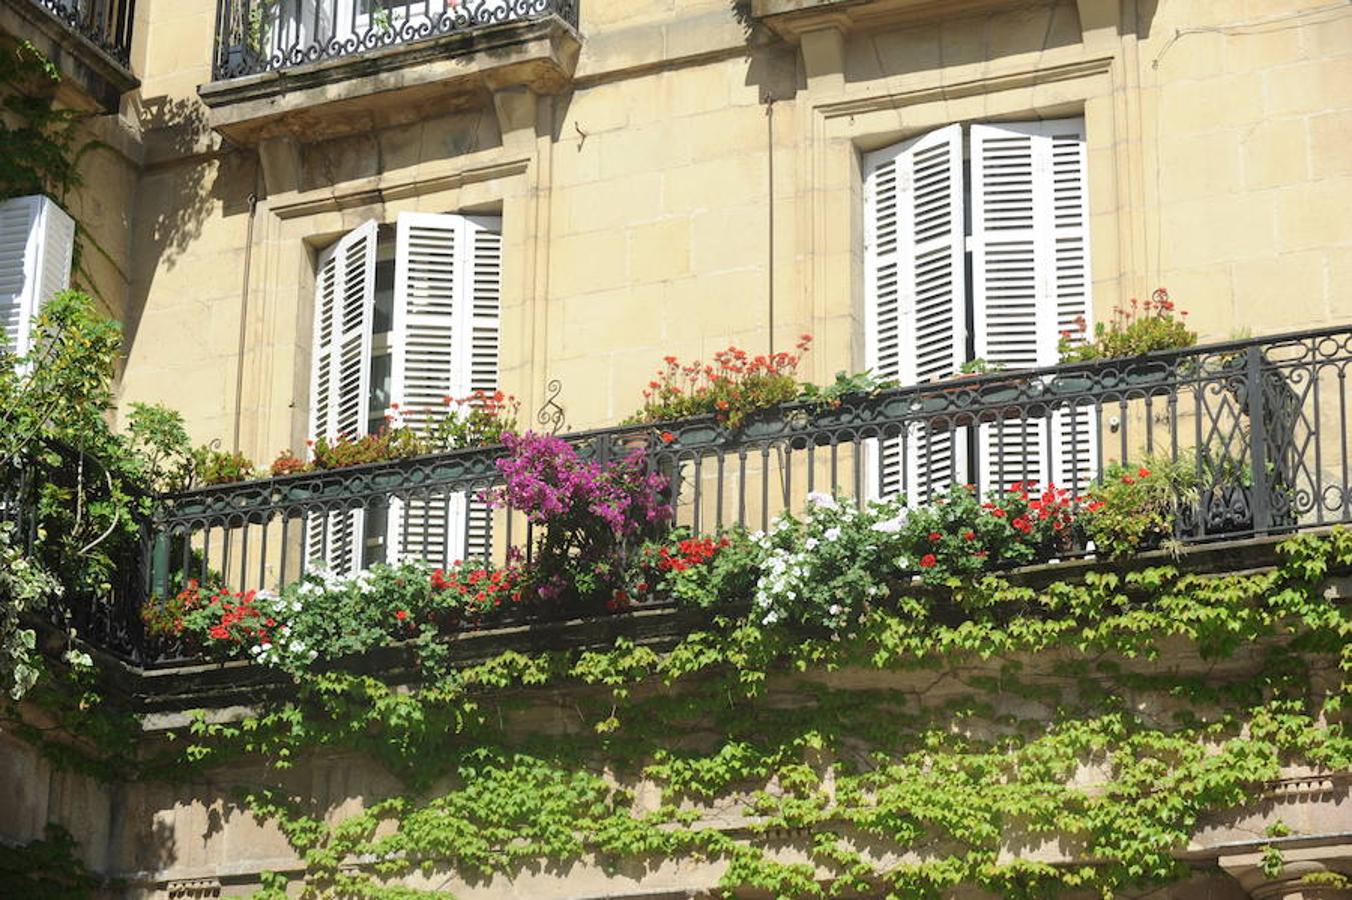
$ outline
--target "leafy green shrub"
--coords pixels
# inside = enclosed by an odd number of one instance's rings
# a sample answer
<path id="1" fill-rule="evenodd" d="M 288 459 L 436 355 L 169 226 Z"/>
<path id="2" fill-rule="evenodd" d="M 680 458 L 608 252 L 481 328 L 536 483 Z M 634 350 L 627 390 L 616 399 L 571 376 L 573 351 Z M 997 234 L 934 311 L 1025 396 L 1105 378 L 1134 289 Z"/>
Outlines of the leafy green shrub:
<path id="1" fill-rule="evenodd" d="M 1195 345 L 1198 335 L 1186 325 L 1187 311 L 1178 310 L 1165 289 L 1159 288 L 1144 304 L 1133 298 L 1128 307 L 1114 307 L 1109 321 L 1096 323 L 1092 339 L 1088 338 L 1084 317 L 1076 319 L 1077 329 L 1063 331 L 1060 337 L 1059 348 L 1063 362 L 1078 362 L 1102 359 L 1136 356 L 1155 351 L 1186 348 Z"/>
<path id="2" fill-rule="evenodd" d="M 180 413 L 158 404 L 133 403 L 127 419 L 126 443 L 129 454 L 129 465 L 139 467 L 141 482 L 160 494 L 185 490 L 193 480 L 195 457 Z"/>
<path id="3" fill-rule="evenodd" d="M 909 512 L 902 529 L 903 547 L 926 585 L 955 584 L 974 578 L 990 570 L 1045 561 L 1069 549 L 1072 535 L 1073 512 L 1068 492 L 1049 484 L 1044 490 L 1032 484 L 1015 483 L 1007 489 L 990 491 L 983 503 L 971 485 L 955 485 L 930 503 Z"/>
<path id="4" fill-rule="evenodd" d="M 744 529 L 738 528 L 718 537 L 699 536 L 684 530 L 673 533 L 666 541 L 648 543 L 643 549 L 642 565 L 633 585 L 633 593 L 639 597 L 652 592 L 670 597 L 685 606 L 707 609 L 749 597 L 755 585 L 762 554 L 758 546 L 748 536 Z"/>
<path id="5" fill-rule="evenodd" d="M 1096 552 L 1115 558 L 1123 558 L 1158 546 L 1173 535 L 1178 503 L 1195 499 L 1197 490 L 1196 462 L 1185 458 L 1177 462 L 1151 457 L 1138 464 L 1114 464 L 1107 467 L 1102 476 L 1088 491 L 1079 521 L 1085 537 L 1094 543 Z"/>
<path id="6" fill-rule="evenodd" d="M 317 470 L 329 470 L 417 456 L 430 451 L 426 442 L 411 428 L 384 428 L 376 433 L 353 437 L 344 434 L 332 442 L 320 437 L 310 442 L 313 468 Z"/>
<path id="7" fill-rule="evenodd" d="M 36 649 L 36 633 L 24 623 L 25 617 L 39 613 L 49 602 L 61 596 L 63 590 L 60 582 L 37 561 L 26 556 L 14 540 L 12 525 L 2 525 L 0 529 L 0 690 L 18 700 L 37 682 L 41 672 Z"/>
<path id="8" fill-rule="evenodd" d="M 446 409 L 439 415 L 434 416 L 419 430 L 430 451 L 440 452 L 493 445 L 501 442 L 503 434 L 516 434 L 519 401 L 513 396 L 497 392 L 476 391 L 471 395 L 461 398 L 445 397 Z"/>
<path id="9" fill-rule="evenodd" d="M 837 635 L 850 635 L 866 608 L 887 596 L 890 583 L 907 568 L 907 558 L 900 528 L 905 515 L 902 499 L 869 504 L 862 509 L 823 493 L 809 494 L 803 519 L 782 515 L 768 532 L 753 534 L 752 540 L 762 557 L 752 599 L 753 616 L 762 624 L 826 630 Z"/>
<path id="10" fill-rule="evenodd" d="M 252 461 L 238 451 L 221 451 L 209 446 L 201 446 L 194 451 L 194 467 L 197 481 L 203 485 L 218 485 L 236 483 L 255 477 L 255 470 Z"/>
<path id="11" fill-rule="evenodd" d="M 893 379 L 880 378 L 867 370 L 863 372 L 848 374 L 844 371 L 838 371 L 833 382 L 829 385 L 823 387 L 810 383 L 801 383 L 799 399 L 816 404 L 820 409 L 838 408 L 847 396 L 872 396 L 882 391 L 897 387 L 900 383 Z"/>

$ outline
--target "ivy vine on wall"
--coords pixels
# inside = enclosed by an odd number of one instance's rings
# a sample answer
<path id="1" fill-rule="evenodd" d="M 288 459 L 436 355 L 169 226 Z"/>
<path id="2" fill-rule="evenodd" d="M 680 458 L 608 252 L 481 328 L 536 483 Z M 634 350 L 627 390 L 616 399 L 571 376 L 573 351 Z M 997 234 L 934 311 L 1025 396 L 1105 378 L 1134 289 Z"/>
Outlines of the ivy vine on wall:
<path id="1" fill-rule="evenodd" d="M 1323 589 L 1330 574 L 1352 568 L 1352 533 L 1287 540 L 1279 567 L 1263 573 L 1194 575 L 1166 566 L 1125 574 L 1091 571 L 1083 581 L 1033 590 L 992 576 L 954 592 L 963 619 L 919 601 L 866 614 L 852 640 L 817 638 L 736 615 L 720 615 L 664 653 L 622 639 L 603 651 L 507 652 L 402 688 L 350 670 L 295 675 L 288 698 L 265 702 L 239 722 L 210 721 L 204 712 L 156 758 L 141 761 L 141 777 L 208 774 L 219 784 L 242 764 L 267 763 L 269 784 L 239 784 L 241 807 L 278 824 L 305 864 L 304 897 L 421 897 L 404 879 L 434 887 L 453 877 L 472 882 L 583 860 L 620 873 L 676 858 L 719 862 L 723 888 L 761 890 L 780 897 L 937 896 L 957 885 L 978 886 L 1007 897 L 1048 897 L 1072 888 L 1102 894 L 1178 880 L 1190 872 L 1174 856 L 1207 816 L 1240 808 L 1289 764 L 1344 772 L 1352 762 L 1341 716 L 1351 658 L 1348 610 Z M 335 748 L 368 755 L 400 777 L 405 788 L 336 823 L 311 797 L 289 788 L 288 769 Z M 910 672 L 942 690 L 903 692 L 833 675 Z M 1047 842 L 1070 848 L 1069 862 L 1039 862 L 1035 854 L 1006 852 Z M 1215 664 L 1222 675 L 1197 676 L 1206 666 L 1156 667 L 1166 647 L 1173 661 L 1188 657 Z M 290 878 L 268 872 L 259 896 L 281 898 Z M 559 727 L 538 728 L 540 705 L 553 702 Z M 703 815 L 711 807 L 740 824 L 734 831 Z"/>

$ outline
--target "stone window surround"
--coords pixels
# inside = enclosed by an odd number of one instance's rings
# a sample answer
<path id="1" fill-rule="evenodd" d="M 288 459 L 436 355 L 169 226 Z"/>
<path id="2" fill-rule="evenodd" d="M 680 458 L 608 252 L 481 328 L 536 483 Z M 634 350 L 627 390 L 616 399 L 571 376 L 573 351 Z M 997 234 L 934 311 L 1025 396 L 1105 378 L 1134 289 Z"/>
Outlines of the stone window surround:
<path id="1" fill-rule="evenodd" d="M 1088 53 L 1083 45 L 1046 53 L 1032 65 L 992 65 L 967 74 L 962 68 L 884 79 L 891 89 L 883 92 L 848 87 L 843 79 L 844 35 L 833 31 L 805 35 L 801 44 L 808 82 L 801 140 L 804 154 L 797 215 L 800 242 L 797 254 L 803 265 L 798 314 L 828 346 L 849 346 L 854 368 L 863 369 L 863 154 L 949 124 L 1082 117 L 1085 121 L 1089 179 L 1090 255 L 1096 309 L 1110 309 L 1125 292 L 1141 289 L 1118 267 L 1118 259 L 1139 258 L 1143 242 L 1139 203 L 1125 204 L 1119 200 L 1119 185 L 1141 187 L 1134 168 L 1140 165 L 1139 152 L 1129 152 L 1121 124 L 1122 67 L 1117 56 Z M 812 371 L 815 380 L 829 379 L 831 372 Z M 848 308 L 839 300 L 849 296 Z"/>
<path id="2" fill-rule="evenodd" d="M 503 144 L 462 157 L 439 160 L 326 188 L 297 190 L 301 148 L 289 142 L 264 144 L 260 154 L 271 195 L 259 202 L 246 319 L 241 445 L 262 454 L 305 446 L 309 407 L 309 371 L 316 260 L 324 247 L 365 220 L 392 223 L 404 211 L 476 213 L 503 217 L 502 347 L 500 376 L 530 410 L 538 376 L 534 371 L 543 339 L 544 304 L 533 302 L 543 283 L 537 285 L 538 255 L 547 251 L 533 238 L 541 215 L 548 215 L 547 191 L 540 190 L 542 160 L 535 128 L 537 102 L 547 107 L 548 100 L 525 91 L 497 101 Z"/>

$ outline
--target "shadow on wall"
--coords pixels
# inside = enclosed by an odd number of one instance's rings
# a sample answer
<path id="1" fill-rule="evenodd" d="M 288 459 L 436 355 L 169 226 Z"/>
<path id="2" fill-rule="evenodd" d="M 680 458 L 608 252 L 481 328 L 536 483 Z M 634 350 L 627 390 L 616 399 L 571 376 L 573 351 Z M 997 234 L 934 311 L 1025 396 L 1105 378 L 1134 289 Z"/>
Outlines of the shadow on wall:
<path id="1" fill-rule="evenodd" d="M 131 291 L 124 321 L 124 346 L 132 347 L 157 271 L 174 269 L 201 235 L 203 226 L 219 203 L 224 217 L 248 213 L 248 188 L 254 184 L 254 156 L 238 152 L 215 150 L 203 106 L 194 99 L 151 98 L 144 103 L 144 136 L 147 157 L 138 188 L 138 203 L 133 223 Z"/>

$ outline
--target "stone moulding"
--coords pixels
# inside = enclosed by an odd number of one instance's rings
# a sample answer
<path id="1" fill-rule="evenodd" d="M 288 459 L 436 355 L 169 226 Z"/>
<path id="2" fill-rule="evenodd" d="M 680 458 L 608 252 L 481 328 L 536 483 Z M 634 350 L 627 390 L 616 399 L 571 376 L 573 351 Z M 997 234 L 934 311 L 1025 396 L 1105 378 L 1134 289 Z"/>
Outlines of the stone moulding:
<path id="1" fill-rule="evenodd" d="M 965 13 L 972 13 L 1014 5 L 1013 0 L 751 0 L 752 15 L 761 20 L 782 37 L 796 42 L 804 33 L 825 28 L 834 28 L 844 31 L 881 25 L 913 24 Z"/>
<path id="2" fill-rule="evenodd" d="M 232 143 L 251 147 L 269 138 L 290 137 L 310 142 L 412 121 L 434 115 L 490 105 L 492 92 L 520 86 L 540 95 L 555 95 L 570 86 L 582 43 L 576 29 L 557 16 L 472 29 L 414 43 L 395 45 L 355 55 L 200 85 L 197 92 L 209 110 L 209 125 Z"/>

